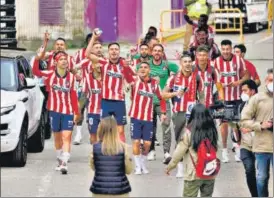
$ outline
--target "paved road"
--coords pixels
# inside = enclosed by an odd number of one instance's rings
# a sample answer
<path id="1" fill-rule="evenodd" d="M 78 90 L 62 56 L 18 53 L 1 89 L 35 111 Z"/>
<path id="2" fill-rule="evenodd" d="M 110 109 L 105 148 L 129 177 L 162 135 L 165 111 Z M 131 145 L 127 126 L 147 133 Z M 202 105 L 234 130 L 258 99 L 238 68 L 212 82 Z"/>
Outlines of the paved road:
<path id="1" fill-rule="evenodd" d="M 54 145 L 52 139 L 46 141 L 45 149 L 42 153 L 36 154 L 29 153 L 27 164 L 24 168 L 19 168 L 1 167 L 1 196 L 4 197 L 25 197 L 29 196 L 46 197 L 56 197 L 60 196 L 71 197 L 90 197 L 89 188 L 93 177 L 93 173 L 89 167 L 89 162 L 88 157 L 90 150 L 90 146 L 88 143 L 88 132 L 85 124 L 83 131 L 85 136 L 83 144 L 76 146 L 72 145 L 71 161 L 69 164 L 69 175 L 62 175 L 54 170 L 56 164 L 55 159 Z M 151 173 L 148 175 L 137 176 L 133 175 L 128 176 L 132 186 L 132 197 L 177 197 L 182 195 L 183 183 L 183 179 L 176 179 L 174 170 L 171 176 L 165 176 L 164 171 L 165 167 L 162 163 L 163 156 L 162 147 L 157 147 L 157 161 L 149 162 L 148 167 Z M 214 196 L 225 197 L 245 197 L 250 196 L 246 185 L 243 165 L 233 161 L 234 157 L 232 152 L 230 152 L 231 163 L 222 164 L 221 172 L 216 181 Z M 264 78 L 266 68 L 273 66 L 273 60 L 254 60 L 253 62 L 257 67 L 260 77 Z M 266 43 L 258 44 L 256 48 L 252 48 L 251 53 L 259 53 L 263 50 L 273 52 L 273 48 L 263 49 L 263 46 L 267 44 Z M 273 176 L 271 176 L 271 181 L 269 185 L 270 189 L 270 196 L 273 196 Z M 167 51 L 173 51 L 176 44 L 169 44 Z M 130 142 L 128 126 L 126 130 L 127 136 L 127 141 L 130 145 Z M 160 129 L 157 135 L 159 140 L 162 141 Z M 257 39 L 258 35 L 254 35 L 254 39 Z M 271 43 L 273 47 L 273 38 Z M 268 40 L 264 42 L 270 42 Z"/>

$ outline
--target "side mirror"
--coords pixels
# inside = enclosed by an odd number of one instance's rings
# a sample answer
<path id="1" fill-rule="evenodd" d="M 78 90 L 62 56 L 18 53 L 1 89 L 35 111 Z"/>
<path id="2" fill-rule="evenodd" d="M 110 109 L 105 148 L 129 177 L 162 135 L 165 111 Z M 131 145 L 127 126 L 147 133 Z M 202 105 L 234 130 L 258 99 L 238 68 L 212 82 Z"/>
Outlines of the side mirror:
<path id="1" fill-rule="evenodd" d="M 35 87 L 37 83 L 35 79 L 29 78 L 25 78 L 26 82 L 26 87 L 24 88 L 29 89 L 31 89 Z"/>

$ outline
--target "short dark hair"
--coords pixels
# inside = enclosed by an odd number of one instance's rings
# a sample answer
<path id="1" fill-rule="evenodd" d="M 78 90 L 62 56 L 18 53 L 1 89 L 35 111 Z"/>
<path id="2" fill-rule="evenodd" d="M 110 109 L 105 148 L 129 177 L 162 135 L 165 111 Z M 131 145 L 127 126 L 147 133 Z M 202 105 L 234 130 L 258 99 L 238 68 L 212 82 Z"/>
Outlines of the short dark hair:
<path id="1" fill-rule="evenodd" d="M 65 42 L 66 44 L 66 40 L 63 38 L 62 37 L 58 37 L 55 41 L 55 42 L 59 40 L 61 40 Z"/>
<path id="2" fill-rule="evenodd" d="M 158 46 L 162 48 L 162 51 L 164 51 L 164 49 L 163 45 L 158 43 L 159 44 L 155 44 L 152 49 L 153 49 Z"/>
<path id="3" fill-rule="evenodd" d="M 181 59 L 187 57 L 192 58 L 191 53 L 188 51 L 183 51 L 182 56 L 181 54 Z"/>
<path id="4" fill-rule="evenodd" d="M 209 50 L 208 46 L 204 45 L 200 45 L 199 47 L 198 45 L 197 52 L 209 52 Z"/>
<path id="5" fill-rule="evenodd" d="M 267 68 L 267 74 L 273 74 L 273 68 L 269 68 L 268 70 Z"/>
<path id="6" fill-rule="evenodd" d="M 148 43 L 142 42 L 139 47 L 140 49 L 143 45 L 144 46 L 150 47 L 146 44 Z"/>
<path id="7" fill-rule="evenodd" d="M 247 50 L 244 44 L 238 44 L 240 45 L 236 45 L 235 44 L 234 49 L 236 48 L 240 49 L 241 53 L 246 53 Z"/>
<path id="8" fill-rule="evenodd" d="M 229 45 L 232 46 L 232 44 L 231 40 L 222 40 L 221 45 L 221 46 L 225 45 Z"/>
<path id="9" fill-rule="evenodd" d="M 90 33 L 86 35 L 86 39 L 85 40 L 87 44 L 90 38 L 91 39 L 93 35 L 94 34 Z"/>
<path id="10" fill-rule="evenodd" d="M 119 43 L 115 42 L 111 42 L 113 43 L 109 43 L 108 48 L 108 49 L 113 45 L 117 45 L 120 49 L 120 47 Z"/>
<path id="11" fill-rule="evenodd" d="M 145 64 L 149 66 L 150 68 L 150 64 L 146 61 L 143 61 L 139 64 L 142 65 L 140 64 Z"/>
<path id="12" fill-rule="evenodd" d="M 252 90 L 255 90 L 255 93 L 258 93 L 258 87 L 256 83 L 254 83 L 256 82 L 250 79 L 247 80 L 242 83 L 242 86 L 247 85 L 248 88 Z"/>
<path id="13" fill-rule="evenodd" d="M 207 22 L 208 20 L 208 15 L 204 14 L 202 14 L 201 13 L 200 18 L 204 18 Z"/>
<path id="14" fill-rule="evenodd" d="M 207 28 L 203 26 L 201 27 L 199 27 L 196 32 L 199 32 L 204 31 L 207 35 L 208 33 L 208 28 Z"/>

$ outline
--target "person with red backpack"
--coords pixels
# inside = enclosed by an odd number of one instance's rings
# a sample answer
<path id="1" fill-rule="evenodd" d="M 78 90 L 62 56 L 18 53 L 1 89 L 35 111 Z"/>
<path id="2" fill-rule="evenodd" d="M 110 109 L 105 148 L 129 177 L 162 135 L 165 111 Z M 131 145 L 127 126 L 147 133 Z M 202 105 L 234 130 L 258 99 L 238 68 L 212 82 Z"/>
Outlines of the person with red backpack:
<path id="1" fill-rule="evenodd" d="M 216 127 L 208 109 L 204 105 L 199 103 L 194 106 L 192 110 L 184 133 L 182 139 L 179 144 L 178 144 L 170 162 L 169 163 L 166 169 L 166 174 L 169 175 L 171 170 L 175 168 L 179 162 L 183 159 L 184 180 L 184 184 L 183 197 L 197 197 L 200 189 L 200 197 L 212 197 L 214 189 L 215 179 L 219 172 L 220 168 L 220 161 L 217 157 L 217 151 L 218 133 Z"/>

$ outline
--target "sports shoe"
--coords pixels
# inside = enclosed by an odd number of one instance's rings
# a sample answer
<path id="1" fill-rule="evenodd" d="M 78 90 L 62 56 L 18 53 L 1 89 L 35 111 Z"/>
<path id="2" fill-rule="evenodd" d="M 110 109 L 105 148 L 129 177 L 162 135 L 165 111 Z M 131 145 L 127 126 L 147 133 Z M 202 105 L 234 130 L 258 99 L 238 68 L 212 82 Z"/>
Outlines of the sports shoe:
<path id="1" fill-rule="evenodd" d="M 58 158 L 57 159 L 57 165 L 55 169 L 56 171 L 60 171 L 62 163 L 62 160 Z"/>
<path id="2" fill-rule="evenodd" d="M 141 175 L 142 173 L 141 168 L 135 168 L 135 170 L 134 174 L 137 175 Z"/>
<path id="3" fill-rule="evenodd" d="M 228 153 L 227 149 L 223 149 L 222 154 L 222 162 L 224 163 L 228 163 L 229 161 Z"/>
<path id="4" fill-rule="evenodd" d="M 167 151 L 164 155 L 163 165 L 164 164 L 168 165 L 167 164 L 171 161 L 171 156 Z"/>
<path id="5" fill-rule="evenodd" d="M 183 176 L 183 163 L 181 162 L 180 161 L 177 165 L 177 171 L 176 178 L 182 178 Z"/>
<path id="6" fill-rule="evenodd" d="M 160 146 L 160 142 L 156 139 L 155 141 L 155 145 L 158 146 Z"/>
<path id="7" fill-rule="evenodd" d="M 241 162 L 240 155 L 240 149 L 241 148 L 237 147 L 235 149 L 235 156 L 234 157 L 236 162 Z"/>
<path id="8" fill-rule="evenodd" d="M 156 152 L 153 150 L 149 152 L 147 156 L 147 160 L 150 161 L 156 160 Z"/>
<path id="9" fill-rule="evenodd" d="M 60 167 L 60 170 L 62 174 L 67 174 L 68 170 L 67 164 L 64 162 L 63 162 Z"/>

